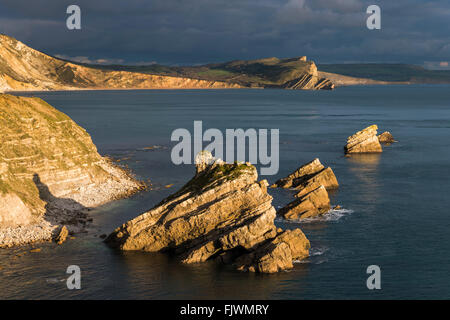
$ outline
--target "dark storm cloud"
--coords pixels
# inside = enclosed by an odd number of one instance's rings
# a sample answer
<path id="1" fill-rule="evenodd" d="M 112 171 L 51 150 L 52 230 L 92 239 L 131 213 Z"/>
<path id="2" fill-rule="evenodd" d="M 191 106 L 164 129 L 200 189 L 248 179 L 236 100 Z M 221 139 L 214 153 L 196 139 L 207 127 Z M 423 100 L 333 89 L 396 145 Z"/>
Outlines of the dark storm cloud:
<path id="1" fill-rule="evenodd" d="M 78 58 L 85 61 L 141 63 L 195 63 L 274 56 L 282 57 L 307 55 L 319 62 L 386 61 L 412 62 L 421 64 L 427 61 L 450 61 L 450 2 L 446 0 L 427 1 L 419 0 L 378 1 L 372 0 L 187 0 L 121 0 L 82 0 L 78 1 L 54 0 L 27 1 L 17 0 L 2 0 L 0 7 L 0 31 L 15 37 L 36 48 L 53 55 Z M 82 30 L 70 31 L 65 28 L 66 9 L 69 4 L 79 4 L 82 12 Z M 370 31 L 366 28 L 366 8 L 371 4 L 379 4 L 382 10 L 382 30 Z"/>

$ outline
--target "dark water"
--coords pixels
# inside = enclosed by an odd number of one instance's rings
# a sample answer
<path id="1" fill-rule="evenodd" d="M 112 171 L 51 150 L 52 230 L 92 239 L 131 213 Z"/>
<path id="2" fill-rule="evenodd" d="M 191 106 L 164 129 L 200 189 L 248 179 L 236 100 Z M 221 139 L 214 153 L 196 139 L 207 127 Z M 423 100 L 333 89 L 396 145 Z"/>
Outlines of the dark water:
<path id="1" fill-rule="evenodd" d="M 43 251 L 15 257 L 18 252 L 29 251 L 28 247 L 0 251 L 0 298 L 88 298 L 111 299 L 121 298 L 154 299 L 229 299 L 313 299 L 354 298 L 371 299 L 390 298 L 399 299 L 450 298 L 450 182 L 450 86 L 445 86 L 344 87 L 332 92 L 313 92 L 270 90 L 150 91 L 69 92 L 34 93 L 71 117 L 91 134 L 100 152 L 123 160 L 138 176 L 152 181 L 154 190 L 92 210 L 93 225 L 89 232 L 58 247 L 52 244 L 38 245 Z M 176 127 L 192 130 L 193 120 L 203 120 L 203 128 L 280 128 L 280 172 L 275 176 L 266 178 L 271 182 L 289 173 L 303 163 L 318 157 L 335 171 L 341 186 L 332 196 L 332 203 L 341 205 L 345 210 L 332 213 L 321 219 L 302 224 L 277 222 L 280 226 L 290 228 L 301 227 L 312 243 L 312 255 L 306 262 L 296 264 L 294 270 L 273 275 L 259 275 L 236 272 L 231 268 L 208 263 L 197 265 L 182 265 L 163 254 L 118 252 L 106 247 L 98 237 L 153 206 L 185 183 L 194 174 L 191 166 L 173 166 L 170 161 L 170 134 Z M 384 149 L 383 154 L 348 158 L 342 154 L 347 136 L 373 123 L 377 123 L 381 130 L 390 130 L 399 142 Z M 80 265 L 82 272 L 82 290 L 68 291 L 65 282 L 67 265 Z M 381 290 L 371 291 L 366 288 L 366 267 L 376 264 L 381 268 Z M 288 190 L 271 190 L 275 206 L 283 205 L 292 198 Z M 155 145 L 161 147 L 144 152 L 141 148 Z"/>

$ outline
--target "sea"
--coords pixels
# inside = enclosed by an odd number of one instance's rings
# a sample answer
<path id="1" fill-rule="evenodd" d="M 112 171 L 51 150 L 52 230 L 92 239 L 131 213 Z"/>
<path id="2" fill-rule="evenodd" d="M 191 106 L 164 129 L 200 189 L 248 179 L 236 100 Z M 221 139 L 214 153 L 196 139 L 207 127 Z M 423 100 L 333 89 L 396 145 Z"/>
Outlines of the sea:
<path id="1" fill-rule="evenodd" d="M 30 253 L 30 246 L 0 249 L 0 299 L 450 299 L 450 85 L 393 85 L 342 87 L 332 91 L 304 91 L 269 89 L 185 90 L 134 90 L 13 93 L 19 95 L 40 97 L 59 110 L 67 114 L 90 134 L 100 153 L 116 160 L 118 165 L 127 166 L 138 178 L 149 182 L 149 189 L 126 199 L 112 202 L 89 211 L 93 221 L 88 231 L 59 246 L 52 243 L 35 244 L 40 252 Z M 333 169 L 341 186 L 330 194 L 331 203 L 341 207 L 320 217 L 300 222 L 276 218 L 276 225 L 283 228 L 301 228 L 311 243 L 311 256 L 305 260 L 296 262 L 293 269 L 275 274 L 259 274 L 239 272 L 232 267 L 209 262 L 190 265 L 181 264 L 175 257 L 161 253 L 121 252 L 104 245 L 101 235 L 108 234 L 123 223 L 150 209 L 183 186 L 195 173 L 193 164 L 174 165 L 171 155 L 175 142 L 170 140 L 174 130 L 183 128 L 193 133 L 194 121 L 202 121 L 203 129 L 216 128 L 222 131 L 235 128 L 279 130 L 279 171 L 273 175 L 259 177 L 272 183 L 315 158 Z M 390 131 L 398 142 L 383 147 L 383 153 L 345 157 L 343 148 L 348 136 L 372 124 L 378 124 L 379 132 Z M 66 282 L 69 276 L 66 272 L 69 265 L 79 266 L 81 271 L 81 290 L 69 290 Z M 269 189 L 276 209 L 293 200 L 293 190 Z M 380 289 L 370 289 L 367 284 L 372 266 L 379 267 Z"/>

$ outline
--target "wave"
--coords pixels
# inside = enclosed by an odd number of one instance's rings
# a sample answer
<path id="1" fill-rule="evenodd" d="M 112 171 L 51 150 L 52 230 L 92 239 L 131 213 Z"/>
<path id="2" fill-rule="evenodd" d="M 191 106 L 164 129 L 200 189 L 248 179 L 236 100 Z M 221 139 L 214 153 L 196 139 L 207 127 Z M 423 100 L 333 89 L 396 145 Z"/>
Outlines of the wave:
<path id="1" fill-rule="evenodd" d="M 342 209 L 332 209 L 330 210 L 326 213 L 315 217 L 307 218 L 299 220 L 289 220 L 279 217 L 277 217 L 275 221 L 279 222 L 288 223 L 302 224 L 320 222 L 326 222 L 333 221 L 331 222 L 337 221 L 343 217 L 348 215 L 354 212 L 353 210 L 341 208 Z"/>
<path id="2" fill-rule="evenodd" d="M 309 264 L 307 263 L 320 264 L 325 262 L 329 259 L 323 258 L 318 258 L 321 256 L 326 253 L 329 249 L 330 248 L 324 247 L 314 247 L 310 249 L 310 253 L 309 257 L 303 260 L 294 260 L 293 263 L 298 264 Z"/>

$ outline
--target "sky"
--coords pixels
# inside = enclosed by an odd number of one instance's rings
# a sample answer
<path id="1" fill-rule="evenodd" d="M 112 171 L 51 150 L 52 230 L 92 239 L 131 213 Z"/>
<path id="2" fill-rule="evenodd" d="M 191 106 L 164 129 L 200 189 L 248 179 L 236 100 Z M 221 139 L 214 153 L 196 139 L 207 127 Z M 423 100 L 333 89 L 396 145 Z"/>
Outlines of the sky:
<path id="1" fill-rule="evenodd" d="M 32 47 L 51 55 L 88 63 L 113 64 L 166 64 L 175 65 L 200 64 L 241 59 L 253 59 L 267 57 L 293 57 L 306 55 L 317 63 L 394 62 L 419 64 L 434 68 L 448 69 L 450 58 L 450 0 L 243 0 L 65 0 L 0 0 L 0 32 L 14 37 Z M 81 30 L 69 30 L 66 25 L 67 6 L 77 4 L 81 10 Z M 381 30 L 369 30 L 366 25 L 368 5 L 377 4 L 381 9 Z"/>

